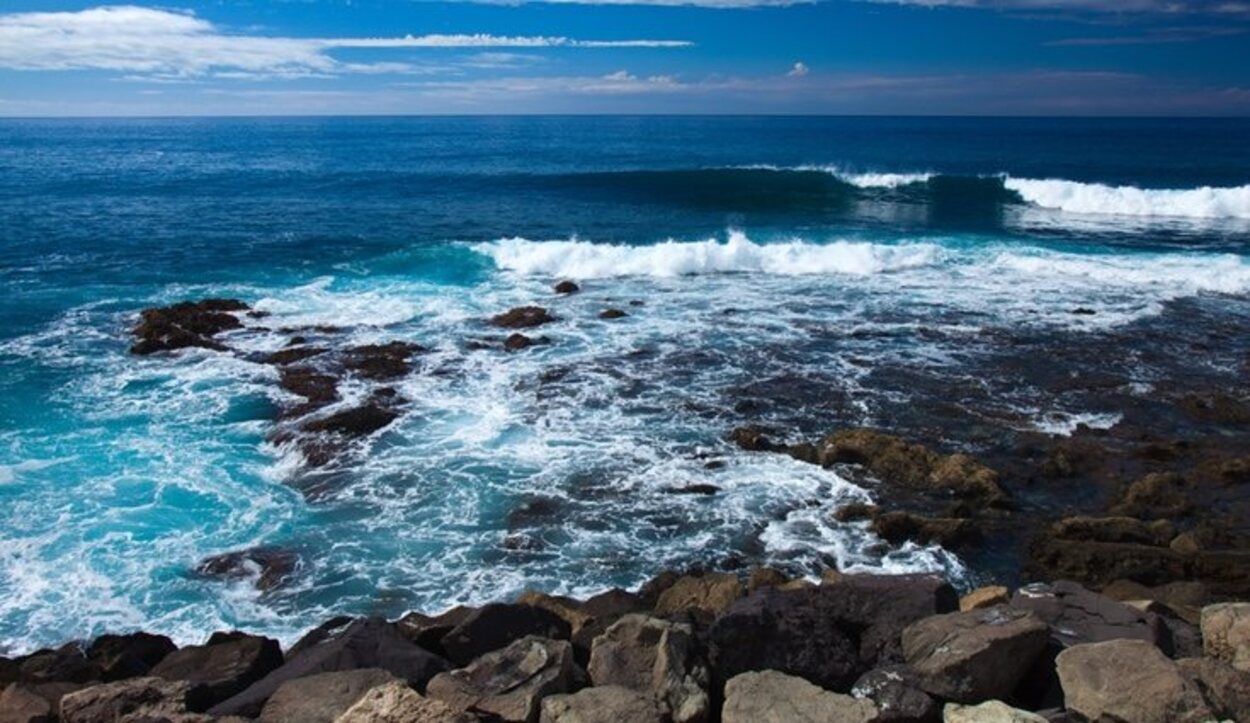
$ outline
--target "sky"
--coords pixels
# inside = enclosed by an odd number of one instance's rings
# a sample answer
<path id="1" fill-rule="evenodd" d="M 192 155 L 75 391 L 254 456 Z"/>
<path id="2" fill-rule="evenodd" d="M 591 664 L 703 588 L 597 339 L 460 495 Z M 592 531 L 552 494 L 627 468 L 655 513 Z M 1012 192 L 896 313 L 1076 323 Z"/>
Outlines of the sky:
<path id="1" fill-rule="evenodd" d="M 612 113 L 999 115 L 1250 115 L 1250 0 L 578 0 L 159 0 L 159 4 L 107 4 L 53 0 L 3 0 L 0 4 L 0 116 Z"/>

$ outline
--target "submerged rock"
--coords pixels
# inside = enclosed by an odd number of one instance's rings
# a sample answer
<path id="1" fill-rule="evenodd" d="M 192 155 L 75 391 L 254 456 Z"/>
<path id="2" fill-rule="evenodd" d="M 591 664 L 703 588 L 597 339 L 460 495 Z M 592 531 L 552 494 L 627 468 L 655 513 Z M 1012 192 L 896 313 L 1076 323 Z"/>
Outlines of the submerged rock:
<path id="1" fill-rule="evenodd" d="M 145 675 L 168 655 L 177 650 L 177 646 L 167 636 L 155 635 L 140 631 L 125 635 L 103 635 L 95 639 L 86 651 L 87 658 L 99 667 L 99 676 L 102 681 L 107 682 Z"/>
<path id="2" fill-rule="evenodd" d="M 578 284 L 570 280 L 563 280 L 554 285 L 553 289 L 555 293 L 567 295 L 578 292 L 580 288 Z"/>
<path id="3" fill-rule="evenodd" d="M 492 317 L 489 322 L 496 327 L 515 329 L 536 327 L 556 320 L 545 308 L 534 306 L 524 306 L 515 308 Z"/>
<path id="4" fill-rule="evenodd" d="M 519 351 L 530 347 L 550 344 L 550 340 L 546 337 L 530 337 L 524 334 L 518 333 L 514 333 L 507 337 L 503 345 L 505 350 L 510 352 Z"/>
<path id="5" fill-rule="evenodd" d="M 300 559 L 297 553 L 282 548 L 270 546 L 262 546 L 245 550 L 234 551 L 208 557 L 199 562 L 194 569 L 197 575 L 225 580 L 252 580 L 257 590 L 268 591 L 277 588 L 291 579 L 300 567 Z"/>
<path id="6" fill-rule="evenodd" d="M 404 376 L 411 370 L 411 357 L 426 350 L 423 346 L 409 342 L 393 341 L 385 344 L 377 344 L 354 347 L 346 351 L 343 364 L 345 368 L 367 379 L 376 380 L 388 380 Z"/>
<path id="7" fill-rule="evenodd" d="M 243 324 L 236 316 L 237 312 L 246 311 L 249 307 L 241 301 L 230 299 L 205 299 L 198 302 L 183 302 L 166 307 L 145 309 L 141 313 L 141 322 L 131 331 L 139 340 L 130 349 L 132 354 L 143 355 L 192 347 L 223 350 L 225 346 L 213 339 L 215 335 L 225 331 L 242 328 Z"/>
<path id="8" fill-rule="evenodd" d="M 607 320 L 613 320 L 623 318 L 629 315 L 626 312 L 620 309 L 613 308 L 609 308 L 600 312 L 598 316 L 600 319 Z"/>

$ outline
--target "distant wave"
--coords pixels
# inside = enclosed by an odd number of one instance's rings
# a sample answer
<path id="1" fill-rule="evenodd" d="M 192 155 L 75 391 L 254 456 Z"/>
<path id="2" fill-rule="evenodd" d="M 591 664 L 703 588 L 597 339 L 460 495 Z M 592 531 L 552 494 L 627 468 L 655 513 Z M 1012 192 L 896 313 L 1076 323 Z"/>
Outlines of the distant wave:
<path id="1" fill-rule="evenodd" d="M 867 275 L 889 271 L 932 265 L 940 261 L 941 248 L 934 244 L 921 243 L 894 245 L 841 241 L 823 245 L 800 242 L 757 244 L 740 232 L 732 231 L 726 243 L 713 240 L 687 242 L 669 241 L 647 246 L 600 244 L 580 240 L 542 241 L 514 238 L 475 246 L 476 250 L 491 257 L 499 268 L 519 273 L 590 278 L 625 276 L 669 277 L 695 274 L 749 272 L 785 275 L 832 274 Z"/>
<path id="2" fill-rule="evenodd" d="M 1004 187 L 1018 194 L 1023 201 L 1038 206 L 1072 213 L 1138 216 L 1181 217 L 1203 219 L 1250 219 L 1250 185 L 1226 188 L 1205 187 L 1190 189 L 1144 189 L 1132 186 L 1113 186 L 1054 179 L 1041 180 L 1004 177 Z"/>

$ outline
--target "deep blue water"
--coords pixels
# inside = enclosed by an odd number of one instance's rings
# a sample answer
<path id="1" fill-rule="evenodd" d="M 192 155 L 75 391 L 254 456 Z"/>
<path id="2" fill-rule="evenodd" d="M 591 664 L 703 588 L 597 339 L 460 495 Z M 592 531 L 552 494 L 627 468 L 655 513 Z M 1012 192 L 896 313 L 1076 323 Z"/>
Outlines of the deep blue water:
<path id="1" fill-rule="evenodd" d="M 240 626 L 288 636 L 330 611 L 389 613 L 497 597 L 532 586 L 575 592 L 638 582 L 664 566 L 766 560 L 805 570 L 822 563 L 892 569 L 943 569 L 959 579 L 981 573 L 939 548 L 881 546 L 864 529 L 828 517 L 839 502 L 873 493 L 833 473 L 730 450 L 721 437 L 732 425 L 764 418 L 809 435 L 837 425 L 897 423 L 927 390 L 893 384 L 881 369 L 922 369 L 935 380 L 968 379 L 1004 352 L 985 345 L 986 331 L 1053 335 L 1056 344 L 1080 345 L 1175 321 L 1175 305 L 1193 301 L 1218 314 L 1242 314 L 1250 281 L 1250 121 L 885 118 L 501 118 L 0 120 L 0 646 L 16 649 L 140 625 L 191 641 L 212 627 Z M 295 452 L 265 443 L 282 396 L 273 369 L 235 354 L 199 351 L 142 359 L 127 354 L 129 330 L 142 307 L 209 295 L 237 297 L 271 314 L 263 326 L 336 325 L 353 342 L 411 339 L 434 349 L 398 390 L 410 401 L 405 417 L 374 437 L 354 461 L 329 472 L 306 469 Z M 1060 396 L 1015 380 L 989 402 L 967 402 L 980 417 L 1062 433 L 1078 421 L 1114 425 L 1118 411 L 1104 402 Z M 297 551 L 304 564 L 292 585 L 269 595 L 188 574 L 201 556 L 263 543 Z M 492 338 L 484 317 L 534 300 L 552 307 L 563 320 L 543 330 L 555 343 L 517 355 L 475 351 L 469 341 Z M 280 349 L 291 335 L 252 328 L 231 342 L 244 352 Z M 718 485 L 714 498 L 667 495 L 664 490 L 699 481 Z M 599 321 L 598 310 L 641 300 L 620 323 Z M 577 278 L 584 293 L 555 300 L 550 283 Z M 1129 369 L 1143 390 L 1168 369 Z M 332 492 L 308 497 L 309 480 L 329 478 Z M 1203 363 L 1215 373 L 1238 361 L 1215 355 Z M 917 427 L 941 428 L 942 419 L 909 418 Z M 708 454 L 728 463 L 709 471 Z"/>

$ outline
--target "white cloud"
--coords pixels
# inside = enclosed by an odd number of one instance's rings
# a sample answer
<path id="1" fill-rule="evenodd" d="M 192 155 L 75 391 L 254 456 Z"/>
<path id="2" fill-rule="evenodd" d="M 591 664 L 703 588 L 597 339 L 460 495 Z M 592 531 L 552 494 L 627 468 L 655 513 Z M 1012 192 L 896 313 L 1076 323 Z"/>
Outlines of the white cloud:
<path id="1" fill-rule="evenodd" d="M 684 47 L 691 43 L 671 40 L 585 40 L 556 36 L 500 36 L 485 34 L 439 34 L 385 38 L 304 38 L 230 34 L 191 13 L 136 6 L 105 6 L 74 12 L 35 12 L 0 14 L 0 67 L 27 70 L 63 70 L 92 69 L 117 71 L 131 74 L 173 77 L 215 76 L 226 77 L 313 77 L 352 73 L 401 73 L 421 70 L 405 63 L 344 63 L 331 56 L 328 51 L 347 48 L 591 48 Z"/>
<path id="2" fill-rule="evenodd" d="M 787 77 L 803 77 L 809 74 L 810 70 L 808 66 L 800 61 L 794 63 L 793 67 L 787 72 Z"/>

